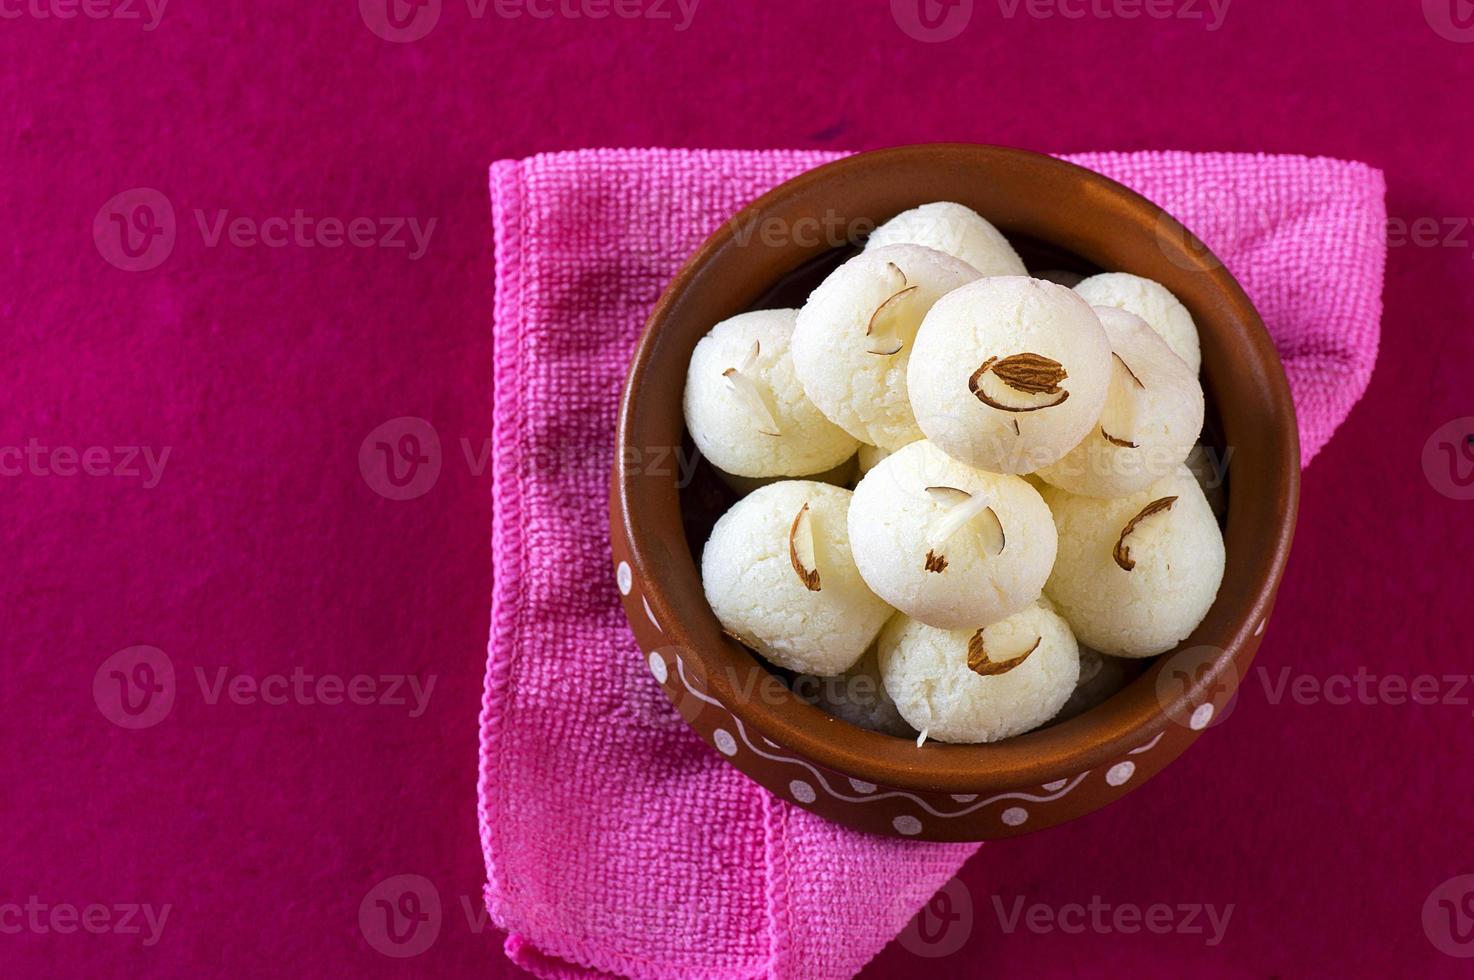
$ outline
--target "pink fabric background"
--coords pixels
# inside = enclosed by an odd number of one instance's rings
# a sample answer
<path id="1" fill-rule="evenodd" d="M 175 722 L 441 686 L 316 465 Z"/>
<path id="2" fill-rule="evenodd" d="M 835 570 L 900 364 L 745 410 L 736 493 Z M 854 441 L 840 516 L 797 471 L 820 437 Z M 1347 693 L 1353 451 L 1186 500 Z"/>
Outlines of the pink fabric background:
<path id="1" fill-rule="evenodd" d="M 225 5 L 173 0 L 152 32 L 129 20 L 19 16 L 0 25 L 3 89 L 0 446 L 171 448 L 163 476 L 1 476 L 4 557 L 0 903 L 171 905 L 160 941 L 110 933 L 0 932 L 0 962 L 23 975 L 513 975 L 479 909 L 482 869 L 475 827 L 475 739 L 488 615 L 491 243 L 484 175 L 490 160 L 583 145 L 860 148 L 944 138 L 1004 142 L 1046 150 L 1172 148 L 1316 153 L 1363 160 L 1386 170 L 1393 218 L 1439 227 L 1390 250 L 1381 360 L 1366 398 L 1306 473 L 1299 540 L 1260 662 L 1311 675 L 1469 672 L 1464 613 L 1474 505 L 1439 494 L 1422 472 L 1423 447 L 1438 427 L 1468 414 L 1474 197 L 1466 177 L 1474 138 L 1448 113 L 1474 82 L 1474 45 L 1454 43 L 1434 4 L 1232 4 L 1219 31 L 1192 20 L 1011 18 L 984 2 L 956 41 L 925 45 L 901 33 L 885 0 L 703 4 L 684 33 L 661 21 L 475 18 L 451 0 L 424 40 L 392 45 L 369 31 L 354 3 Z M 977 916 L 959 951 L 925 960 L 897 942 L 868 967 L 868 976 L 1068 975 L 1079 970 L 1186 970 L 1206 975 L 1460 974 L 1423 934 L 1422 904 L 1444 879 L 1474 871 L 1473 787 L 1465 775 L 1470 706 L 1272 704 L 1254 677 L 1229 720 L 1129 802 L 1061 830 L 986 849 L 960 875 Z M 1198 936 L 1001 933 L 991 896 L 1045 903 L 1234 903 L 1227 939 L 1209 950 Z M 194 214 L 291 218 L 297 208 L 314 217 L 438 219 L 425 256 L 412 262 L 402 249 L 208 245 Z M 295 666 L 319 675 L 436 674 L 428 706 L 208 703 L 194 671 L 289 675 Z M 93 700 L 93 678 L 110 654 L 141 643 L 165 650 L 181 680 L 169 716 L 141 732 L 110 724 Z M 116 193 L 156 187 L 176 210 L 178 241 L 156 270 L 127 273 L 107 263 L 91 239 L 94 216 Z M 386 500 L 359 475 L 359 447 L 376 426 L 403 415 L 430 420 L 442 444 L 439 480 L 415 500 Z M 423 874 L 444 908 L 438 940 L 414 960 L 382 956 L 366 941 L 358 910 L 378 881 Z"/>

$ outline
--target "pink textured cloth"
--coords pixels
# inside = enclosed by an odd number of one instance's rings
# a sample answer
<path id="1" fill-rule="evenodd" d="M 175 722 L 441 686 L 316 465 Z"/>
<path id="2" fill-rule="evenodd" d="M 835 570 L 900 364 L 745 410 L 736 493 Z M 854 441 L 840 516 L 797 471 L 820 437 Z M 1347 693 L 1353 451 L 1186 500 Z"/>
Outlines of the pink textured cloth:
<path id="1" fill-rule="evenodd" d="M 842 977 L 864 966 L 977 847 L 882 839 L 844 830 L 776 799 L 730 767 L 686 728 L 647 673 L 624 621 L 610 569 L 606 501 L 617 400 L 631 352 L 650 308 L 679 265 L 708 234 L 740 206 L 779 182 L 836 157 L 826 153 L 589 150 L 497 163 L 490 174 L 496 245 L 494 444 L 493 618 L 482 725 L 480 815 L 490 913 L 509 934 L 505 950 L 514 961 L 541 976 Z M 1284 156 L 1153 152 L 1084 154 L 1067 157 L 1134 188 L 1178 217 L 1221 257 L 1253 298 L 1283 357 L 1299 414 L 1304 464 L 1322 447 L 1366 388 L 1376 358 L 1385 249 L 1384 181 L 1381 172 L 1358 163 Z"/>

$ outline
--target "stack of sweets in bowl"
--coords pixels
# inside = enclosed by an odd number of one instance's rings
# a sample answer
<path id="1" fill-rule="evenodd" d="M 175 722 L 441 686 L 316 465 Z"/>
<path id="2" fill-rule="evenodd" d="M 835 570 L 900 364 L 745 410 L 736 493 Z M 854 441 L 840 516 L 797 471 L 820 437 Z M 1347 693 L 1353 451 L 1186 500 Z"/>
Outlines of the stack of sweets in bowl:
<path id="1" fill-rule="evenodd" d="M 1009 241 L 987 220 L 959 203 L 939 202 L 904 212 L 874 231 L 863 250 L 830 273 L 801 308 L 751 311 L 713 325 L 690 358 L 683 401 L 686 426 L 698 450 L 741 497 L 717 522 L 700 555 L 701 586 L 725 632 L 792 677 L 825 680 L 807 686 L 820 706 L 852 724 L 897 736 L 954 743 L 993 743 L 1081 713 L 1116 693 L 1136 672 L 1132 665 L 1171 650 L 1197 627 L 1217 597 L 1226 564 L 1223 536 L 1194 459 L 1205 418 L 1198 335 L 1189 311 L 1162 285 L 1126 272 L 1106 273 L 1074 283 L 1031 277 Z"/>

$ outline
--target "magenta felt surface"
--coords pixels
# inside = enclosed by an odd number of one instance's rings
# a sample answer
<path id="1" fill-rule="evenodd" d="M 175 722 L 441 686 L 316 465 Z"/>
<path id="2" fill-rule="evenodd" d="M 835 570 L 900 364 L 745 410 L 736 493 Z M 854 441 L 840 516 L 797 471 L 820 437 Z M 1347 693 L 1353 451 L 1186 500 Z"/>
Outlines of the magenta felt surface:
<path id="1" fill-rule="evenodd" d="M 658 19 L 513 18 L 450 0 L 425 38 L 397 45 L 375 35 L 354 3 L 229 5 L 172 0 L 151 31 L 145 4 L 78 7 L 0 4 L 3 91 L 0 451 L 3 501 L 4 645 L 0 962 L 17 975 L 513 975 L 479 909 L 483 875 L 475 825 L 476 724 L 489 614 L 491 241 L 484 173 L 491 160 L 594 144 L 855 149 L 948 138 L 1049 150 L 1170 148 L 1311 153 L 1363 160 L 1386 171 L 1392 222 L 1381 359 L 1367 396 L 1305 474 L 1300 536 L 1259 663 L 1232 715 L 1178 764 L 1122 804 L 1061 830 L 984 849 L 961 873 L 974 924 L 935 943 L 893 943 L 866 971 L 871 976 L 1065 975 L 1088 970 L 1254 975 L 1463 973 L 1460 889 L 1434 890 L 1474 868 L 1473 787 L 1465 774 L 1474 692 L 1444 678 L 1470 673 L 1464 617 L 1474 512 L 1447 455 L 1468 416 L 1474 197 L 1462 105 L 1474 76 L 1474 51 L 1449 4 L 1231 4 L 1214 32 L 1202 20 L 1098 17 L 1085 5 L 979 3 L 957 39 L 928 45 L 905 34 L 887 1 L 700 3 L 686 31 Z M 153 187 L 173 208 L 175 239 L 135 258 L 94 242 L 94 219 L 115 194 Z M 1108 907 L 1235 906 L 1220 945 L 1193 934 L 1123 934 L 1092 923 L 1092 897 Z M 380 881 L 416 874 L 423 916 L 440 904 L 439 935 L 412 960 L 379 954 Z M 440 474 L 405 472 L 405 487 L 370 480 L 379 425 L 406 416 L 428 419 L 440 439 Z M 159 648 L 177 675 L 175 703 L 152 728 L 124 729 L 108 683 L 163 660 L 123 649 Z M 1358 703 L 1356 674 L 1436 679 L 1436 704 Z M 431 456 L 424 430 L 390 429 L 383 442 Z M 367 687 L 293 686 L 293 669 Z M 421 711 L 400 674 L 435 682 Z M 155 943 L 139 904 L 170 912 Z"/>

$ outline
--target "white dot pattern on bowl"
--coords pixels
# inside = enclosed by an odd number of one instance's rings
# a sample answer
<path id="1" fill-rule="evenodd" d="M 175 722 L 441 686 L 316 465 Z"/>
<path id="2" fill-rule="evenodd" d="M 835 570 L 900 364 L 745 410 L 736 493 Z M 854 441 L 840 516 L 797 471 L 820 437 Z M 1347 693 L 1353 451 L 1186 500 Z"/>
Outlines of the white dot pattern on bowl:
<path id="1" fill-rule="evenodd" d="M 1122 786 L 1131 779 L 1135 770 L 1135 763 L 1126 760 L 1113 766 L 1107 772 L 1105 778 L 1107 783 L 1114 787 Z"/>
<path id="2" fill-rule="evenodd" d="M 627 561 L 620 561 L 617 567 L 616 574 L 617 585 L 621 594 L 627 596 L 629 595 L 633 586 L 633 580 L 632 571 Z"/>
<path id="3" fill-rule="evenodd" d="M 1210 703 L 1205 703 L 1198 706 L 1194 711 L 1189 720 L 1189 726 L 1194 731 L 1201 731 L 1207 727 L 1214 715 L 1214 705 Z"/>
<path id="4" fill-rule="evenodd" d="M 778 754 L 785 750 L 765 736 L 747 732 L 741 720 L 731 715 L 735 728 L 714 728 L 711 739 L 723 756 L 735 757 L 744 744 L 763 759 L 803 769 L 815 779 L 793 779 L 787 784 L 791 798 L 805 806 L 814 804 L 822 794 L 851 806 L 898 798 L 906 800 L 932 816 L 945 820 L 957 819 L 1007 801 L 1019 801 L 1040 804 L 1051 803 L 1068 795 L 1082 784 L 1092 773 L 1088 770 L 1069 778 L 1051 781 L 1034 790 L 1016 790 L 982 799 L 976 794 L 949 794 L 949 800 L 963 806 L 954 812 L 940 810 L 925 798 L 898 791 L 881 791 L 876 784 L 846 776 L 847 789 L 862 795 L 850 796 L 828 781 L 822 771 L 801 759 Z M 650 653 L 649 664 L 652 672 L 663 684 L 672 673 L 677 675 L 681 686 L 698 699 L 731 714 L 729 709 L 693 685 L 685 675 L 685 666 L 678 654 L 670 666 L 658 654 Z M 1010 828 L 1020 827 L 1032 820 L 1038 808 L 1010 805 L 998 814 L 999 822 Z M 1137 766 L 1130 760 L 1117 763 L 1104 772 L 1104 779 L 1112 787 L 1124 786 L 1134 775 Z M 891 819 L 895 833 L 907 837 L 918 836 L 925 829 L 922 819 L 910 814 L 902 814 Z M 1167 733 L 1163 731 L 1128 753 L 1134 756 L 1151 752 Z M 1205 718 L 1211 718 L 1211 713 L 1202 713 Z"/>

